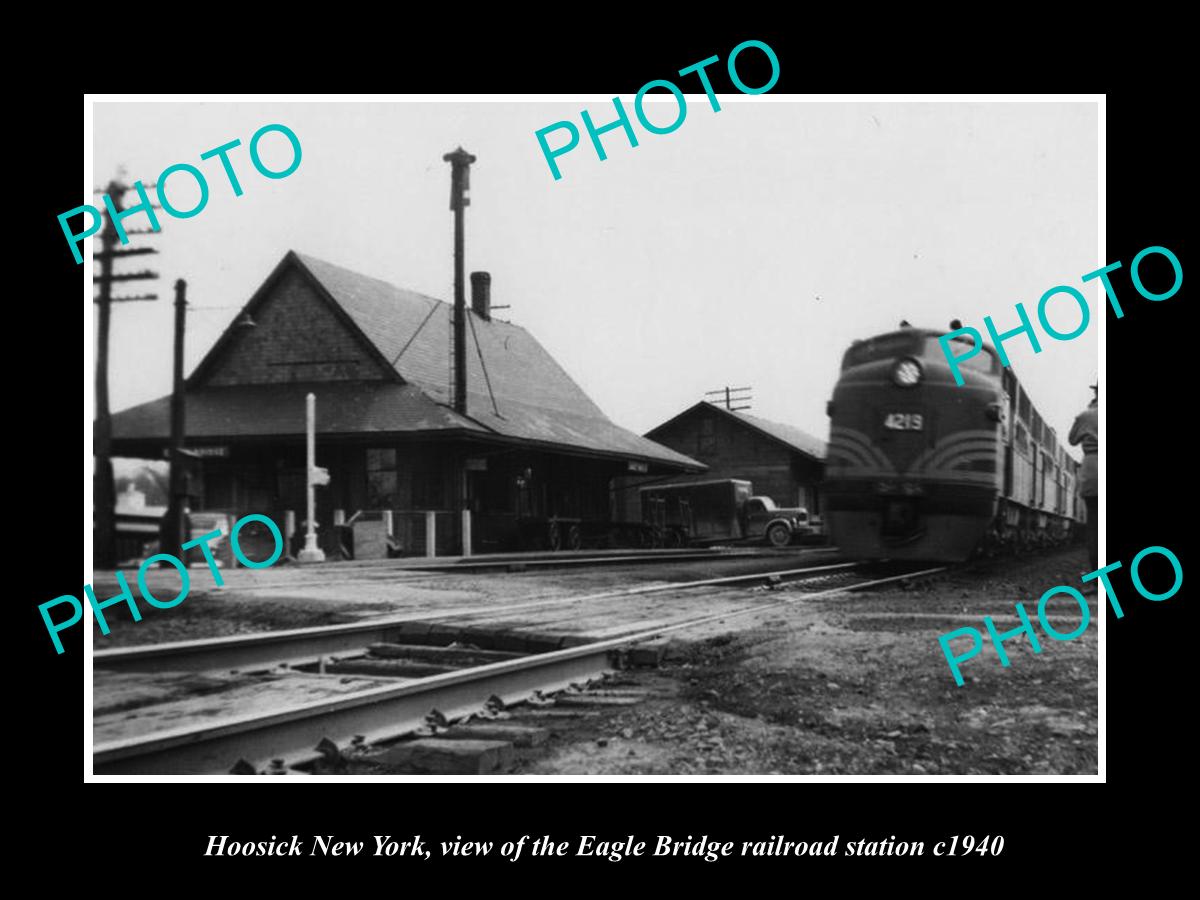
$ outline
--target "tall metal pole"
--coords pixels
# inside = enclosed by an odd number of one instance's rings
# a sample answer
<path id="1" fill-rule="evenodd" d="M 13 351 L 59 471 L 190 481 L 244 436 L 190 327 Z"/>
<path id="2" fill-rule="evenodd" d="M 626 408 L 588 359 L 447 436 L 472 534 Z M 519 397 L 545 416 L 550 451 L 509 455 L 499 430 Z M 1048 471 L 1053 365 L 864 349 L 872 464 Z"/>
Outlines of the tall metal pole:
<path id="1" fill-rule="evenodd" d="M 186 280 L 180 279 L 175 282 L 175 300 L 173 374 L 173 385 L 170 408 L 169 483 L 169 506 L 164 521 L 161 545 L 162 552 L 173 554 L 190 536 L 187 529 L 185 511 L 187 503 L 183 453 L 186 425 L 184 382 L 184 356 L 187 302 L 186 297 Z"/>
<path id="2" fill-rule="evenodd" d="M 454 210 L 455 239 L 454 256 L 455 278 L 454 290 L 455 294 L 454 319 L 455 369 L 455 411 L 461 414 L 467 413 L 466 325 L 464 274 L 464 213 L 460 203 Z"/>
<path id="3" fill-rule="evenodd" d="M 315 394 L 310 392 L 306 398 L 306 462 L 307 516 L 305 546 L 298 556 L 300 562 L 320 562 L 325 560 L 325 555 L 317 544 L 315 521 L 315 487 L 314 483 L 315 461 Z"/>
<path id="4" fill-rule="evenodd" d="M 452 164 L 452 175 L 450 207 L 454 212 L 455 232 L 454 262 L 455 276 L 454 363 L 455 367 L 454 406 L 456 412 L 463 414 L 467 413 L 466 324 L 464 269 L 464 207 L 469 204 L 469 167 L 477 158 L 460 148 L 443 156 L 443 160 Z"/>

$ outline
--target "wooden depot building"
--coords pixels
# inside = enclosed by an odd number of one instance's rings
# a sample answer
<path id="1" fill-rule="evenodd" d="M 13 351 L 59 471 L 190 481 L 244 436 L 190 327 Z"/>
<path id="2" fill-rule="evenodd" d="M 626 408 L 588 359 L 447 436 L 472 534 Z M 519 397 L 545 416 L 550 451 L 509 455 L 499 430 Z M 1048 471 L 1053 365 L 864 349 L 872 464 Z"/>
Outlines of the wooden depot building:
<path id="1" fill-rule="evenodd" d="M 781 507 L 802 506 L 813 515 L 820 515 L 819 484 L 823 477 L 826 443 L 793 426 L 778 423 L 702 401 L 648 432 L 646 437 L 704 463 L 708 468 L 704 479 L 743 479 L 751 481 L 754 494 L 769 496 Z"/>
<path id="2" fill-rule="evenodd" d="M 454 411 L 453 306 L 311 257 L 289 251 L 186 381 L 186 449 L 193 459 L 191 510 L 267 514 L 285 530 L 302 531 L 306 505 L 305 398 L 310 391 L 316 395 L 316 464 L 329 470 L 330 484 L 316 489 L 318 529 L 325 552 L 338 552 L 350 533 L 355 557 L 400 553 L 451 554 L 533 547 L 578 546 L 581 532 L 619 516 L 612 479 L 634 473 L 660 477 L 702 471 L 705 467 L 686 455 L 614 425 L 526 329 L 491 317 L 490 275 L 473 272 L 466 347 L 466 413 Z M 161 459 L 169 443 L 169 395 L 113 415 L 113 455 Z"/>

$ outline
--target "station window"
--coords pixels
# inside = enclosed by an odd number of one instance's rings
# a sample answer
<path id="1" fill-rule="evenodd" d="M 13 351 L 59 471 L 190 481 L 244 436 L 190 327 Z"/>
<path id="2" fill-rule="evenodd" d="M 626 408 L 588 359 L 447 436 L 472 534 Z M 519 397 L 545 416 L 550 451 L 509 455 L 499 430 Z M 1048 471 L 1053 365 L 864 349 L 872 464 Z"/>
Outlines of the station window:
<path id="1" fill-rule="evenodd" d="M 436 510 L 446 508 L 444 475 L 441 469 L 426 467 L 413 471 L 413 478 L 412 491 L 413 508 L 421 510 Z"/>
<path id="2" fill-rule="evenodd" d="M 396 508 L 397 502 L 397 473 L 396 452 L 394 448 L 367 448 L 366 453 L 366 478 L 367 482 L 366 501 L 367 508 L 377 510 Z"/>

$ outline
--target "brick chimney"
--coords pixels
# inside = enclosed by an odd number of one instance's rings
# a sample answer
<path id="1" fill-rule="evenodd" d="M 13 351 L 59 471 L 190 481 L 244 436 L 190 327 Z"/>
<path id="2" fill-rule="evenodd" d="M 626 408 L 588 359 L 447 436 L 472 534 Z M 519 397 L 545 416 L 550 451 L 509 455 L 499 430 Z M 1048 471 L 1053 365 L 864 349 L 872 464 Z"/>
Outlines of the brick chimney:
<path id="1" fill-rule="evenodd" d="M 471 288 L 471 303 L 473 311 L 485 320 L 490 320 L 491 316 L 490 290 L 491 276 L 489 272 L 474 272 L 470 274 Z"/>

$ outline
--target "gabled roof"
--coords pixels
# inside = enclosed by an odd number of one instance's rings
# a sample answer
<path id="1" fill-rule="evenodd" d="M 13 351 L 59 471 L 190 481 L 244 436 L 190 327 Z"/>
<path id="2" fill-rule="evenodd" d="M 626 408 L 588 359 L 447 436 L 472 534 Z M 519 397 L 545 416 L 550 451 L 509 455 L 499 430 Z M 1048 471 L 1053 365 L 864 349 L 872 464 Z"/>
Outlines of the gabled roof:
<path id="1" fill-rule="evenodd" d="M 706 401 L 701 401 L 664 423 L 647 432 L 646 437 L 651 437 L 679 421 L 701 411 L 722 415 L 785 446 L 792 451 L 801 453 L 818 461 L 824 461 L 826 454 L 826 443 L 819 439 L 796 427 L 749 415 L 743 412 L 731 411 Z"/>
<path id="2" fill-rule="evenodd" d="M 292 254 L 331 296 L 405 381 L 417 384 L 438 402 L 452 403 L 449 359 L 453 305 L 352 271 L 306 255 Z M 472 334 L 473 327 L 501 415 L 506 415 L 504 399 L 541 409 L 555 410 L 589 418 L 605 418 L 602 412 L 538 342 L 522 327 L 495 319 L 487 320 L 468 311 L 471 318 L 468 328 L 468 409 L 471 414 L 492 410 L 485 377 Z"/>
<path id="3" fill-rule="evenodd" d="M 613 424 L 543 347 L 521 326 L 476 315 L 468 309 L 468 416 L 457 415 L 451 408 L 451 332 L 453 305 L 306 255 L 290 251 L 242 310 L 251 314 L 271 297 L 273 285 L 290 269 L 298 270 L 393 380 L 381 382 L 325 382 L 313 387 L 289 384 L 206 387 L 206 377 L 235 338 L 232 323 L 188 378 L 188 437 L 283 434 L 296 432 L 295 397 L 313 389 L 318 395 L 318 429 L 323 432 L 462 430 L 665 463 L 699 472 L 704 464 Z M 170 405 L 166 397 L 114 415 L 114 438 L 133 440 L 165 436 Z M 325 418 L 322 412 L 330 406 L 322 397 L 337 398 L 339 421 Z"/>

